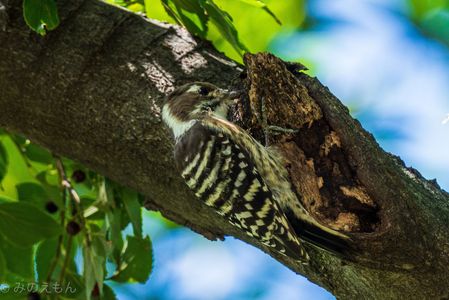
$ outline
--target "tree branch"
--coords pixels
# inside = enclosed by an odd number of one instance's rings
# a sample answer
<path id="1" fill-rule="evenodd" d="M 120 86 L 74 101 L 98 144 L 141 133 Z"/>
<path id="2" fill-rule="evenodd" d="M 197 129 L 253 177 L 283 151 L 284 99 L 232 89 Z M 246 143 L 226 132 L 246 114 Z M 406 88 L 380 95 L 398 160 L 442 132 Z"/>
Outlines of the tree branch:
<path id="1" fill-rule="evenodd" d="M 306 276 L 342 299 L 394 299 L 406 297 L 413 299 L 442 299 L 449 296 L 449 196 L 432 182 L 426 181 L 414 170 L 405 167 L 400 159 L 384 152 L 375 141 L 349 114 L 347 109 L 316 79 L 297 72 L 293 75 L 281 61 L 269 55 L 246 56 L 248 78 L 235 80 L 246 87 L 249 96 L 236 111 L 235 118 L 256 137 L 260 137 L 259 99 L 266 99 L 268 124 L 299 129 L 298 134 L 270 137 L 270 141 L 280 147 L 288 161 L 293 184 L 305 198 L 306 204 L 318 219 L 330 226 L 351 232 L 355 252 L 351 261 L 345 261 L 318 250 L 310 249 L 313 263 L 304 267 L 273 253 L 229 224 L 210 209 L 199 203 L 186 187 L 173 165 L 171 136 L 160 120 L 160 110 L 164 95 L 180 84 L 191 81 L 208 81 L 223 87 L 230 86 L 242 70 L 214 50 L 209 43 L 196 40 L 181 28 L 146 20 L 120 9 L 95 1 L 58 1 L 61 24 L 55 31 L 42 38 L 30 31 L 22 20 L 21 1 L 13 0 L 0 5 L 0 126 L 22 134 L 60 155 L 67 156 L 120 183 L 135 189 L 148 197 L 147 207 L 159 210 L 167 217 L 212 239 L 231 234 L 264 250 L 293 270 Z"/>

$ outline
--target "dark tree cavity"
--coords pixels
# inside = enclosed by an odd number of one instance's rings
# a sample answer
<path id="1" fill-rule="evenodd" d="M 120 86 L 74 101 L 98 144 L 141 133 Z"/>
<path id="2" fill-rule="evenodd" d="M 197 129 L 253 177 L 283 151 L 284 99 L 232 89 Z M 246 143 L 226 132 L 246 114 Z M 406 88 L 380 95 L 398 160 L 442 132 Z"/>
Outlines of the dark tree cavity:
<path id="1" fill-rule="evenodd" d="M 365 131 L 342 104 L 317 79 L 304 74 L 302 66 L 287 64 L 268 54 L 246 55 L 246 72 L 240 76 L 243 69 L 216 52 L 209 43 L 192 38 L 184 29 L 148 20 L 98 1 L 64 0 L 58 1 L 61 25 L 45 37 L 39 37 L 28 29 L 22 18 L 21 0 L 0 1 L 0 126 L 26 136 L 56 153 L 81 162 L 90 168 L 145 195 L 147 208 L 161 211 L 164 216 L 211 239 L 231 235 L 262 249 L 296 272 L 304 275 L 342 299 L 447 299 L 449 295 L 449 195 L 434 182 L 425 180 L 416 170 L 406 167 L 400 159 L 382 150 L 371 135 Z M 241 86 L 248 92 L 234 112 L 235 120 L 264 143 L 266 125 L 293 129 L 295 133 L 269 134 L 267 140 L 271 146 L 279 148 L 286 160 L 294 188 L 305 198 L 305 204 L 317 219 L 328 226 L 345 232 L 351 236 L 354 251 L 348 261 L 310 247 L 312 263 L 305 267 L 277 255 L 229 224 L 212 210 L 195 199 L 174 168 L 171 137 L 159 118 L 164 96 L 176 86 L 192 81 L 208 81 L 222 87 Z"/>

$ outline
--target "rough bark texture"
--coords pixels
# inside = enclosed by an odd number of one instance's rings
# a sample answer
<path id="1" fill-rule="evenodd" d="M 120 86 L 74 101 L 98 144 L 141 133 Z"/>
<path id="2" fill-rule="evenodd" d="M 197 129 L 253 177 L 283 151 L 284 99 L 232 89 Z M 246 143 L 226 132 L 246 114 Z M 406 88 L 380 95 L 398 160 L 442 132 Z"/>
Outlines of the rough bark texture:
<path id="1" fill-rule="evenodd" d="M 0 2 L 0 127 L 25 135 L 58 154 L 72 158 L 124 185 L 134 188 L 148 197 L 146 207 L 159 210 L 167 217 L 198 232 L 211 239 L 232 235 L 264 250 L 293 270 L 304 275 L 342 299 L 449 299 L 449 196 L 434 183 L 423 179 L 417 171 L 405 167 L 400 159 L 383 151 L 370 134 L 363 130 L 358 122 L 350 117 L 347 109 L 317 80 L 267 54 L 246 56 L 247 76 L 236 80 L 241 70 L 211 48 L 208 43 L 196 40 L 179 28 L 145 20 L 128 12 L 94 1 L 58 1 L 62 23 L 57 30 L 43 38 L 30 31 L 23 22 L 20 0 Z M 266 126 L 271 125 L 298 130 L 294 133 L 277 135 L 268 131 L 268 143 L 283 150 L 295 189 L 304 196 L 305 204 L 317 218 L 327 225 L 350 233 L 354 250 L 350 260 L 342 260 L 327 253 L 310 248 L 313 263 L 307 266 L 296 265 L 292 261 L 277 256 L 233 227 L 195 199 L 174 169 L 171 136 L 160 120 L 160 108 L 165 94 L 181 83 L 199 80 L 208 81 L 227 88 L 234 81 L 245 87 L 248 93 L 234 114 L 235 119 L 257 138 L 264 139 Z"/>

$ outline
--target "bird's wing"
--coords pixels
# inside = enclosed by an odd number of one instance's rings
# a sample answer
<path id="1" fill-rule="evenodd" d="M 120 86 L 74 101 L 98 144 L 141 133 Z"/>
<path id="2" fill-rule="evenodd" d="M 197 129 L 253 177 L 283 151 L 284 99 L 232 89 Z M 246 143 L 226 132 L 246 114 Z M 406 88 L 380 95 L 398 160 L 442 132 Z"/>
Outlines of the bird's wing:
<path id="1" fill-rule="evenodd" d="M 230 223 L 242 229 L 249 235 L 260 241 L 265 245 L 276 249 L 278 252 L 303 262 L 307 260 L 308 256 L 284 214 L 280 209 L 270 190 L 259 173 L 247 150 L 233 140 L 232 131 L 237 128 L 225 128 L 203 121 L 199 121 L 178 140 L 175 147 L 175 161 L 188 186 L 192 189 L 196 196 L 207 205 L 214 208 L 219 214 L 227 218 Z M 227 122 L 224 126 L 228 124 L 235 127 L 232 123 Z"/>

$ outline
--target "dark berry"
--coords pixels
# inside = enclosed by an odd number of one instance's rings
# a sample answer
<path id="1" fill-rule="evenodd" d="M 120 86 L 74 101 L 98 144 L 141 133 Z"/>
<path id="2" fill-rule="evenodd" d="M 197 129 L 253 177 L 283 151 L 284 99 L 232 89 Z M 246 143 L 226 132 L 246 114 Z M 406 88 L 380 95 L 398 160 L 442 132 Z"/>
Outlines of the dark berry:
<path id="1" fill-rule="evenodd" d="M 72 179 L 77 183 L 81 183 L 82 182 L 86 179 L 86 175 L 84 171 L 80 170 L 75 170 L 72 175 Z"/>
<path id="2" fill-rule="evenodd" d="M 96 282 L 91 293 L 92 297 L 99 297 L 100 293 L 99 287 L 97 283 Z"/>
<path id="3" fill-rule="evenodd" d="M 41 299 L 39 293 L 35 292 L 30 292 L 27 297 L 28 300 L 39 300 Z"/>
<path id="4" fill-rule="evenodd" d="M 71 221 L 67 224 L 66 229 L 67 233 L 70 235 L 75 235 L 79 233 L 81 229 L 80 225 L 76 222 L 75 221 Z"/>
<path id="5" fill-rule="evenodd" d="M 45 204 L 45 208 L 47 211 L 48 212 L 52 214 L 58 211 L 58 207 L 53 201 L 49 201 Z"/>

